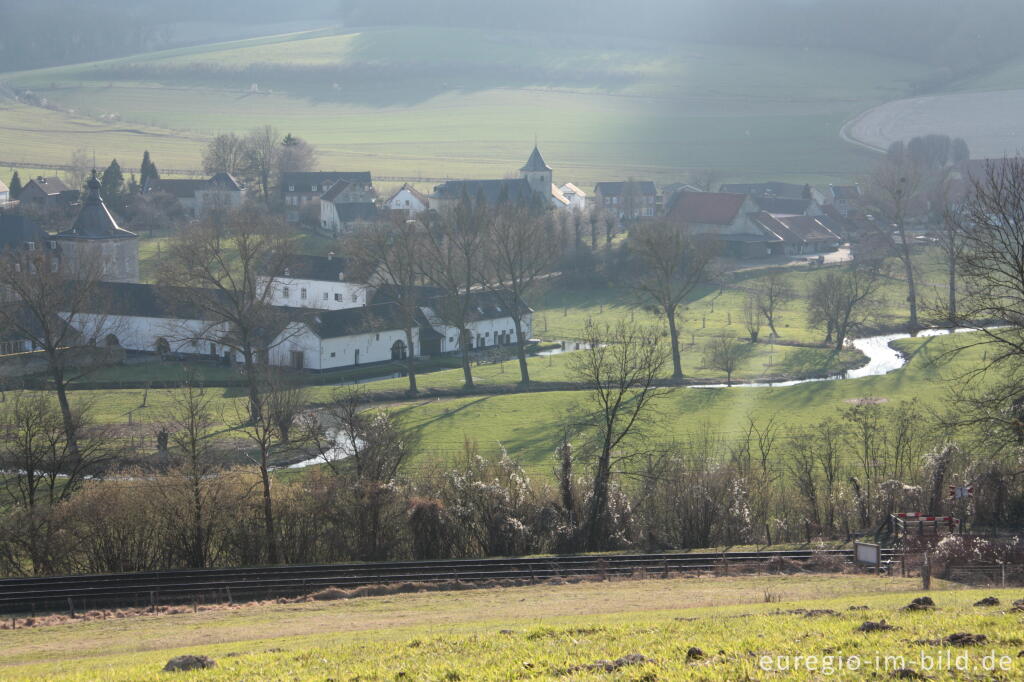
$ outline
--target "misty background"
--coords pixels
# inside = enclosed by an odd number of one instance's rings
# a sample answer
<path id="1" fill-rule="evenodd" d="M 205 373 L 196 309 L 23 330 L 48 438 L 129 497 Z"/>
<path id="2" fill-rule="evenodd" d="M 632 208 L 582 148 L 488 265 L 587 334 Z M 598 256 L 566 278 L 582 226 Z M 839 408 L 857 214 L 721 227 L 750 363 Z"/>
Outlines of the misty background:
<path id="1" fill-rule="evenodd" d="M 1019 27 L 1024 21 L 1024 5 L 1016 0 L 978 0 L 968 3 L 945 0 L 861 0 L 857 2 L 838 0 L 639 0 L 626 4 L 604 0 L 566 0 L 556 4 L 534 0 L 488 3 L 485 7 L 472 0 L 313 0 L 296 5 L 266 0 L 207 2 L 184 0 L 171 4 L 152 5 L 125 0 L 109 0 L 97 6 L 73 0 L 57 0 L 43 4 L 4 2 L 0 3 L 0 71 L 13 71 L 109 58 L 177 46 L 258 35 L 265 26 L 298 30 L 326 26 L 353 29 L 362 26 L 453 26 L 551 31 L 552 36 L 571 32 L 586 36 L 609 36 L 732 44 L 842 48 L 924 62 L 936 68 L 933 79 L 937 82 L 970 74 L 1020 55 Z"/>

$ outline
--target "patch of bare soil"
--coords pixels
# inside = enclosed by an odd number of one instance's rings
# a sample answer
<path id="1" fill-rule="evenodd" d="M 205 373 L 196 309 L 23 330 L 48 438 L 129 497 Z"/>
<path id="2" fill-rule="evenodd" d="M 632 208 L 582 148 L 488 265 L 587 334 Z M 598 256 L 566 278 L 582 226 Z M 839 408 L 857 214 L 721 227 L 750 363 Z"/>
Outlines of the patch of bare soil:
<path id="1" fill-rule="evenodd" d="M 573 674 L 579 672 L 613 672 L 619 669 L 627 666 L 645 664 L 647 663 L 656 664 L 656 660 L 640 654 L 629 654 L 611 661 L 607 660 L 599 660 L 592 663 L 573 666 L 565 670 L 563 674 Z"/>
<path id="2" fill-rule="evenodd" d="M 933 600 L 929 597 L 925 596 L 923 597 L 915 598 L 911 603 L 904 607 L 903 610 L 914 611 L 921 611 L 934 610 L 936 607 Z"/>
<path id="3" fill-rule="evenodd" d="M 956 646 L 968 646 L 978 644 L 983 644 L 987 642 L 987 636 L 983 634 L 959 632 L 951 634 L 944 639 L 945 643 Z"/>
<path id="4" fill-rule="evenodd" d="M 870 621 L 866 621 L 856 629 L 856 631 L 863 632 L 889 631 L 896 629 L 895 626 L 890 625 L 884 619 L 878 622 Z"/>

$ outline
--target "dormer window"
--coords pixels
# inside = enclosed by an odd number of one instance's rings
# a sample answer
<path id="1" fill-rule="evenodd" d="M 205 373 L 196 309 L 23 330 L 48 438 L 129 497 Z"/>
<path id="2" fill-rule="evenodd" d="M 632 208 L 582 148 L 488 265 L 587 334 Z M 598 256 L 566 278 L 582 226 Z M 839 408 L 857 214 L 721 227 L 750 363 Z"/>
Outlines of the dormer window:
<path id="1" fill-rule="evenodd" d="M 289 268 L 285 267 L 283 271 L 284 276 L 290 276 L 290 272 Z"/>
<path id="2" fill-rule="evenodd" d="M 295 186 L 293 185 L 289 185 L 288 191 L 290 192 L 294 192 L 295 190 Z"/>

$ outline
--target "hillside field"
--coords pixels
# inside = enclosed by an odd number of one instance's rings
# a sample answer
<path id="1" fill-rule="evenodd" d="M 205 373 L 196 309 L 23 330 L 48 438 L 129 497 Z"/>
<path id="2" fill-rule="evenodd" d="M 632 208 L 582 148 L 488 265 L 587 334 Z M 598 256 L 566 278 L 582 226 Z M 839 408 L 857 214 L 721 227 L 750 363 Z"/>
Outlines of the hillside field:
<path id="1" fill-rule="evenodd" d="M 536 138 L 560 181 L 572 180 L 588 189 L 596 180 L 640 177 L 665 182 L 682 179 L 689 170 L 715 168 L 728 178 L 774 178 L 825 181 L 854 176 L 864 169 L 872 155 L 838 139 L 841 123 L 867 107 L 901 97 L 926 68 L 913 63 L 841 51 L 639 42 L 611 37 L 581 37 L 539 33 L 410 27 L 352 31 L 320 30 L 178 49 L 95 63 L 0 74 L 0 82 L 44 97 L 51 110 L 0 99 L 0 162 L 64 163 L 76 147 L 95 148 L 98 158 L 135 162 L 147 148 L 160 168 L 198 168 L 202 144 L 215 133 L 269 124 L 310 140 L 319 148 L 321 168 L 368 168 L 378 176 L 502 177 L 518 169 Z"/>
<path id="2" fill-rule="evenodd" d="M 836 679 L 893 678 L 899 669 L 919 670 L 933 679 L 996 679 L 983 658 L 990 654 L 1000 680 L 1020 675 L 1020 614 L 1011 611 L 1011 602 L 1022 597 L 1020 589 L 961 589 L 938 580 L 932 585 L 937 611 L 915 613 L 900 609 L 919 593 L 919 580 L 855 575 L 691 577 L 515 587 L 258 606 L 106 620 L 0 631 L 0 675 L 9 680 L 127 680 L 162 679 L 161 667 L 173 656 L 184 654 L 208 655 L 217 661 L 215 669 L 174 675 L 174 679 L 201 680 L 274 679 L 307 680 L 512 680 L 519 679 L 710 680 L 771 679 L 788 659 L 787 680 L 821 679 L 827 659 Z M 639 653 L 645 660 L 610 672 L 571 668 Z M 956 647 L 943 640 L 956 631 L 984 635 L 985 643 Z M 935 661 L 947 651 L 968 666 L 963 672 L 936 667 Z M 884 620 L 896 628 L 887 632 L 858 632 L 862 622 Z M 985 596 L 996 596 L 1002 604 L 991 608 L 972 605 Z M 818 657 L 813 665 L 805 658 L 799 671 L 792 661 L 797 655 Z M 858 670 L 839 665 L 839 659 L 861 662 Z"/>

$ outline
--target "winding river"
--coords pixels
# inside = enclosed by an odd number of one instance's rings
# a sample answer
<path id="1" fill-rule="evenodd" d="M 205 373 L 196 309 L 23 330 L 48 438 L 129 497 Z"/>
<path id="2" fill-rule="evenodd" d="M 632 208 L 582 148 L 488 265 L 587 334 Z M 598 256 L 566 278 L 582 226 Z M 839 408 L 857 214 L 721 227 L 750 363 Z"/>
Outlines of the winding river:
<path id="1" fill-rule="evenodd" d="M 886 334 L 855 339 L 850 343 L 868 358 L 868 362 L 863 366 L 831 377 L 793 380 L 770 383 L 764 382 L 734 383 L 732 388 L 783 387 L 813 382 L 832 381 L 882 375 L 903 367 L 907 362 L 903 355 L 890 346 L 891 341 L 914 337 L 926 337 L 973 331 L 972 329 L 925 329 L 914 335 L 907 333 Z M 299 468 L 324 462 L 322 458 L 318 457 L 293 464 L 288 468 Z M 543 352 L 537 355 L 550 355 L 577 349 L 568 347 L 569 342 L 562 342 L 562 348 Z M 343 459 L 348 455 L 343 446 L 339 446 L 333 454 L 332 459 Z M 701 384 L 690 386 L 694 388 L 727 388 L 726 384 Z M 370 383 L 375 379 L 367 379 L 362 383 Z M 375 380 L 391 379 L 393 375 Z"/>

